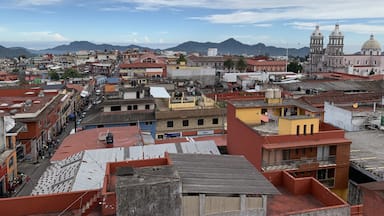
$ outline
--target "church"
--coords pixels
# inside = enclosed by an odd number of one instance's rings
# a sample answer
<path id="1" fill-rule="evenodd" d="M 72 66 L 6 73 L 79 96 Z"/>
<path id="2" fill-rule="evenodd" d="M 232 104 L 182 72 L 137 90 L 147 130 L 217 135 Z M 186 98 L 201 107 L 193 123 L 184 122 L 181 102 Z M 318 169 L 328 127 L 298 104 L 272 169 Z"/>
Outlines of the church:
<path id="1" fill-rule="evenodd" d="M 324 49 L 324 37 L 320 30 L 319 26 L 316 27 L 310 38 L 310 51 L 308 63 L 306 67 L 306 71 L 311 73 L 320 72 L 340 72 L 358 75 L 367 76 L 371 75 L 384 74 L 384 57 L 381 53 L 381 44 L 371 35 L 369 39 L 363 44 L 359 53 L 355 54 L 344 54 L 343 50 L 344 46 L 344 36 L 340 30 L 338 24 L 336 24 L 334 29 L 329 36 L 328 45 Z"/>

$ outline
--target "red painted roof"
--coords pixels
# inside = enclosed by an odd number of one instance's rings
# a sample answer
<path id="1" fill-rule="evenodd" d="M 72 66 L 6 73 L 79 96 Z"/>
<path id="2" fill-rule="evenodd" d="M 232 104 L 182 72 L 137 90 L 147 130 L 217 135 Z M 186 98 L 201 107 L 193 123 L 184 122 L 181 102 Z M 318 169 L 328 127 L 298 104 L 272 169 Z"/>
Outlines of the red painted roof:
<path id="1" fill-rule="evenodd" d="M 74 89 L 79 92 L 80 92 L 84 89 L 83 86 L 76 84 L 67 84 L 67 86 L 66 84 L 67 88 Z"/>
<path id="2" fill-rule="evenodd" d="M 104 141 L 99 141 L 99 135 L 104 134 L 109 131 L 113 134 L 114 142 L 113 147 L 127 147 L 132 146 L 138 143 L 140 135 L 138 136 L 140 132 L 137 126 L 127 126 L 125 127 L 98 128 L 80 131 L 74 134 L 67 136 L 64 140 L 51 159 L 53 161 L 62 160 L 76 153 L 86 150 L 106 148 Z"/>
<path id="3" fill-rule="evenodd" d="M 165 66 L 165 64 L 153 63 L 146 63 L 136 62 L 138 63 L 124 64 L 120 64 L 120 68 L 124 69 L 133 68 L 164 68 Z"/>
<path id="4" fill-rule="evenodd" d="M 310 194 L 296 195 L 292 194 L 282 187 L 277 187 L 281 195 L 275 195 L 268 199 L 267 205 L 267 209 L 268 215 L 285 215 L 289 212 L 293 212 L 305 210 L 311 210 L 321 208 L 326 206 Z"/>
<path id="5" fill-rule="evenodd" d="M 279 60 L 277 61 L 271 61 L 257 60 L 247 59 L 246 61 L 248 65 L 257 66 L 286 66 L 286 61 Z"/>

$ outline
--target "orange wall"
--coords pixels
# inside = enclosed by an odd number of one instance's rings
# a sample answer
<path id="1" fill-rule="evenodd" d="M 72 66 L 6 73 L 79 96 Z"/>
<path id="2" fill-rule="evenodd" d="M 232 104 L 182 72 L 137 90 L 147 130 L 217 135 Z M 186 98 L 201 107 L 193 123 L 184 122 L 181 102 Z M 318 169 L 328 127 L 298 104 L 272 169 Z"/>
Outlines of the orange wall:
<path id="1" fill-rule="evenodd" d="M 346 205 L 347 203 L 318 181 L 314 178 L 310 177 L 298 178 L 293 177 L 286 171 L 276 171 L 272 172 L 264 172 L 263 174 L 273 185 L 278 186 L 282 186 L 286 189 L 291 193 L 295 195 L 299 195 L 310 194 L 325 205 L 327 206 L 331 206 Z"/>
<path id="2" fill-rule="evenodd" d="M 383 215 L 384 211 L 384 200 L 381 194 L 383 193 L 380 191 L 376 191 L 378 192 L 368 190 L 363 188 L 362 190 L 363 192 L 363 207 L 364 205 L 363 214 L 365 216 L 379 216 Z"/>
<path id="3" fill-rule="evenodd" d="M 94 196 L 97 192 L 97 190 L 93 190 L 91 191 L 73 192 L 48 195 L 29 196 L 12 198 L 5 198 L 1 199 L 0 203 L 1 215 L 8 215 L 17 216 L 48 213 L 60 213 L 65 209 L 72 204 L 75 204 L 69 209 L 79 209 L 81 204 L 83 205 Z M 83 195 L 83 199 L 77 199 Z"/>
<path id="4" fill-rule="evenodd" d="M 227 124 L 228 122 L 227 129 L 228 132 L 227 137 L 227 149 L 229 154 L 238 155 L 244 155 L 248 161 L 249 161 L 261 172 L 262 158 L 262 153 L 261 149 L 264 142 L 264 138 L 259 135 L 251 128 L 240 120 L 236 118 L 236 111 L 234 106 L 228 103 L 227 108 Z"/>

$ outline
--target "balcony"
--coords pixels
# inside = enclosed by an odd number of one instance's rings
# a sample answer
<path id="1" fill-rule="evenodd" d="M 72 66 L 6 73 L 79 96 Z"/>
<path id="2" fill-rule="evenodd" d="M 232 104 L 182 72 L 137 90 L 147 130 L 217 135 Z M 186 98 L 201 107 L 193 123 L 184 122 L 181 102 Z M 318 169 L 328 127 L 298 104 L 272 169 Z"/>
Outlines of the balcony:
<path id="1" fill-rule="evenodd" d="M 293 170 L 301 168 L 301 167 L 306 165 L 315 164 L 319 167 L 327 166 L 331 165 L 335 165 L 336 157 L 334 156 L 328 156 L 328 157 L 321 160 L 317 160 L 317 158 L 308 158 L 289 160 L 285 160 L 269 163 L 263 160 L 262 169 L 264 171 L 285 170 Z"/>

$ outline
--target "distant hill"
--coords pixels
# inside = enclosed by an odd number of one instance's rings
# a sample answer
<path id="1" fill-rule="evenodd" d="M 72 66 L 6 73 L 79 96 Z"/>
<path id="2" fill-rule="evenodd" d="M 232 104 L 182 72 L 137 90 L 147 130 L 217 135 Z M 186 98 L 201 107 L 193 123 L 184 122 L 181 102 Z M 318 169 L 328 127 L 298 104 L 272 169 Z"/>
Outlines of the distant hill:
<path id="1" fill-rule="evenodd" d="M 281 48 L 273 46 L 267 46 L 262 43 L 260 43 L 253 45 L 244 44 L 232 38 L 231 38 L 219 43 L 205 42 L 206 43 L 191 41 L 185 42 L 177 46 L 165 49 L 165 50 L 180 51 L 186 51 L 187 53 L 196 52 L 203 54 L 207 53 L 208 48 L 217 48 L 219 54 L 224 55 L 228 54 L 235 55 L 244 55 L 242 54 L 252 55 L 285 56 L 287 51 L 286 48 Z M 16 57 L 23 55 L 29 57 L 35 54 L 44 54 L 48 53 L 57 54 L 62 54 L 84 50 L 91 50 L 102 51 L 107 50 L 109 51 L 114 50 L 125 51 L 129 49 L 149 50 L 158 51 L 160 50 L 134 45 L 125 46 L 105 44 L 96 44 L 86 41 L 75 41 L 65 45 L 62 45 L 47 49 L 39 50 L 28 50 L 24 48 L 7 48 L 0 46 L 0 57 Z M 309 54 L 309 47 L 304 47 L 299 49 L 293 48 L 288 48 L 288 54 L 291 56 L 298 56 L 303 57 Z"/>
<path id="2" fill-rule="evenodd" d="M 245 54 L 250 55 L 258 55 L 281 56 L 286 56 L 287 48 L 282 48 L 271 46 L 267 46 L 263 43 L 259 43 L 254 45 L 250 45 L 244 44 L 232 38 L 231 38 L 219 43 L 206 42 L 204 43 L 199 42 L 191 41 L 186 42 L 174 47 L 166 49 L 167 50 L 177 51 L 196 52 L 206 54 L 209 47 L 210 48 L 217 48 L 219 54 L 223 55 L 227 54 L 236 55 L 241 55 Z M 291 56 L 298 56 L 303 57 L 309 54 L 309 47 L 304 47 L 299 49 L 293 48 L 288 48 L 288 54 Z"/>
<path id="3" fill-rule="evenodd" d="M 152 49 L 147 47 L 143 47 L 135 45 L 121 46 L 117 45 L 103 44 L 96 44 L 86 41 L 74 41 L 67 45 L 63 45 L 57 46 L 53 48 L 41 50 L 34 51 L 35 53 L 40 54 L 48 53 L 57 54 L 62 54 L 84 50 L 91 50 L 102 51 L 106 50 L 110 51 L 113 50 L 126 51 L 127 49 L 154 50 Z"/>
<path id="4" fill-rule="evenodd" d="M 15 47 L 7 48 L 0 45 L 0 57 L 2 58 L 6 57 L 10 58 L 22 56 L 29 57 L 30 57 L 34 55 L 26 49 L 24 48 L 19 47 Z"/>

